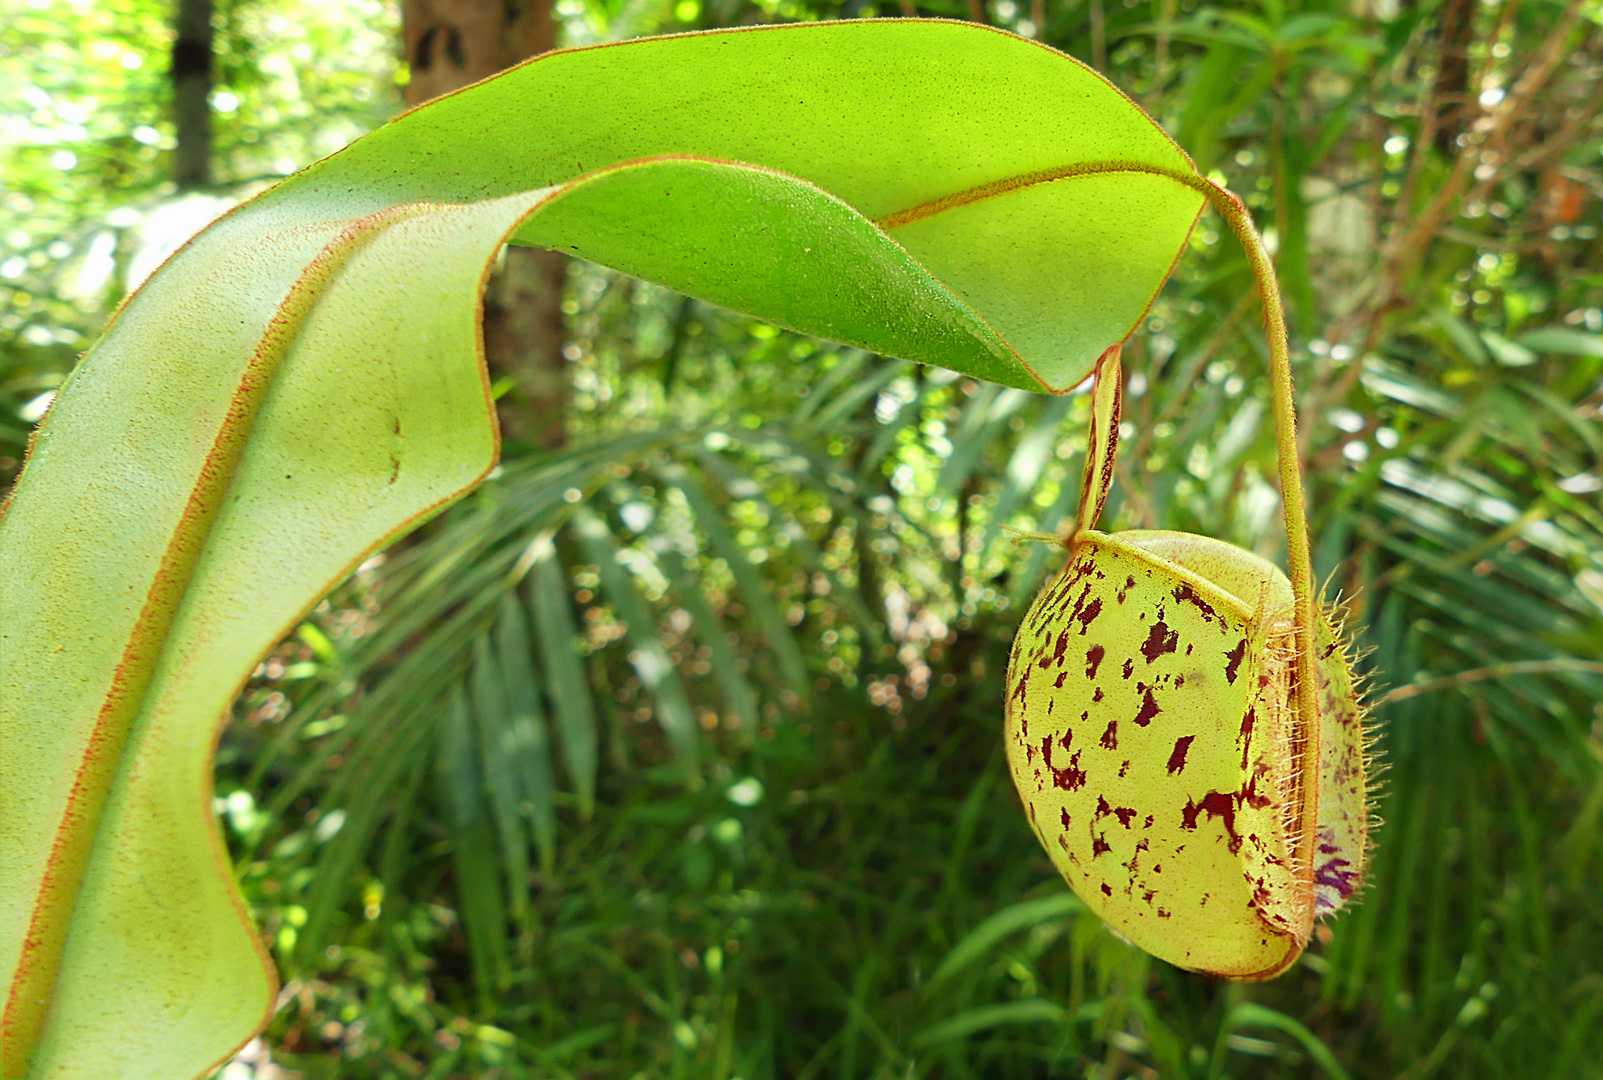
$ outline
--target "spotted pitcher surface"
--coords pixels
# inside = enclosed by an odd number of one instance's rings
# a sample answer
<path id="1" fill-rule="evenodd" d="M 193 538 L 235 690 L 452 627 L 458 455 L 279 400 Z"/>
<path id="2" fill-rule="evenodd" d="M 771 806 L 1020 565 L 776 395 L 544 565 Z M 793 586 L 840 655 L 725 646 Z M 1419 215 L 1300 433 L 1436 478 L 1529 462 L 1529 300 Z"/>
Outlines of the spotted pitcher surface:
<path id="1" fill-rule="evenodd" d="M 1241 978 L 1270 977 L 1293 963 L 1307 941 L 1313 918 L 1338 910 L 1359 885 L 1367 832 L 1361 715 L 1338 636 L 1323 615 L 1319 621 L 1320 745 L 1315 822 L 1305 822 L 1296 749 L 1306 735 L 1295 703 L 1290 582 L 1263 559 L 1217 540 L 1180 533 L 1135 531 L 1110 535 L 1088 530 L 1075 537 L 1073 557 L 1036 600 L 1014 641 L 1005 732 L 1009 762 L 1032 827 L 1071 886 L 1109 926 L 1146 951 L 1181 967 Z M 1316 855 L 1310 868 L 1298 856 L 1298 839 L 1313 827 Z"/>
<path id="2" fill-rule="evenodd" d="M 1147 952 L 1181 967 L 1234 978 L 1269 978 L 1288 968 L 1305 948 L 1315 918 L 1339 910 L 1360 884 L 1368 832 L 1363 714 L 1339 631 L 1323 611 L 1315 611 L 1312 654 L 1316 694 L 1297 694 L 1301 665 L 1293 586 L 1281 569 L 1252 553 L 1208 537 L 1165 531 L 1098 532 L 1094 525 L 1111 480 L 1119 413 L 1119 358 L 1115 349 L 1098 364 L 1081 507 L 1066 564 L 1035 600 L 1014 640 L 1008 676 L 1005 739 L 1010 768 L 1032 828 L 1069 885 L 1110 928 Z"/>

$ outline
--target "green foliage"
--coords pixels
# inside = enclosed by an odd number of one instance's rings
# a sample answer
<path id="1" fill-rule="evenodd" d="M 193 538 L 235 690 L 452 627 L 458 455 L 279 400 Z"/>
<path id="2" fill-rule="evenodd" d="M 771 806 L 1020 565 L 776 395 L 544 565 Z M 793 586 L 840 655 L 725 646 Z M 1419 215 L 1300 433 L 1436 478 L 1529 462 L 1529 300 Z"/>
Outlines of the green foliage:
<path id="1" fill-rule="evenodd" d="M 215 186 L 204 192 L 175 197 L 170 179 L 174 134 L 168 111 L 172 5 L 165 0 L 18 0 L 0 44 L 0 174 L 6 178 L 0 198 L 0 483 L 10 484 L 22 459 L 27 428 L 42 416 L 49 398 L 121 298 L 191 233 L 233 203 L 345 144 L 395 111 L 393 48 L 397 12 L 376 0 L 307 3 L 302 0 L 218 0 L 213 130 Z"/>
<path id="2" fill-rule="evenodd" d="M 1029 388 L 1066 390 L 1145 313 L 1198 212 L 1200 180 L 1159 130 L 1092 72 L 1005 34 L 933 22 L 892 26 L 865 22 L 672 39 L 549 56 L 421 108 L 223 217 L 177 252 L 127 303 L 54 402 L 0 521 L 0 571 L 10 581 L 0 619 L 28 642 L 0 656 L 8 693 L 0 768 L 7 806 L 0 851 L 9 869 L 0 899 L 0 969 L 8 971 L 0 1044 L 8 1072 L 191 1072 L 248 1035 L 271 999 L 270 977 L 218 867 L 216 837 L 203 816 L 208 735 L 252 660 L 373 548 L 453 500 L 491 469 L 497 442 L 483 379 L 478 297 L 494 251 L 509 239 L 584 253 L 795 327 Z M 513 876 L 510 913 L 522 914 L 527 851 L 515 750 L 532 737 L 534 691 L 508 682 L 509 658 L 481 638 L 469 684 L 451 693 L 439 761 L 453 811 L 472 949 L 485 991 L 506 980 L 494 834 Z M 576 530 L 635 646 L 631 658 L 681 759 L 693 763 L 697 730 L 684 689 L 600 520 L 579 510 Z M 1040 96 L 1041 121 L 1021 140 L 981 90 L 1013 86 Z M 485 135 L 525 116 L 532 97 L 550 111 L 503 155 L 482 153 Z M 211 942 L 200 956 L 166 942 L 174 922 Z M 792 103 L 797 76 L 820 86 L 813 110 Z M 748 605 L 768 611 L 762 588 L 747 571 Z M 954 115 L 945 98 L 955 92 L 973 103 Z M 680 481 L 693 509 L 708 500 Z"/>
<path id="3" fill-rule="evenodd" d="M 330 878 L 384 902 L 361 913 L 350 899 L 300 966 L 302 995 L 275 1023 L 279 1059 L 314 1074 L 404 1076 L 428 1066 L 464 1076 L 497 1066 L 514 1075 L 706 1075 L 728 1057 L 731 1075 L 869 1075 L 927 1071 L 1025 1076 L 1147 1066 L 1166 1076 L 1300 1075 L 1330 1054 L 1353 1076 L 1389 1075 L 1423 1062 L 1464 1072 L 1539 1050 L 1555 1062 L 1588 1060 L 1592 1014 L 1565 1012 L 1564 993 L 1585 993 L 1599 935 L 1586 898 L 1597 876 L 1593 771 L 1573 785 L 1557 769 L 1596 767 L 1541 751 L 1589 754 L 1590 739 L 1548 734 L 1519 760 L 1502 758 L 1471 733 L 1535 720 L 1530 694 L 1571 718 L 1591 712 L 1597 686 L 1574 675 L 1479 683 L 1383 706 L 1378 718 L 1392 766 L 1372 888 L 1299 967 L 1270 986 L 1236 990 L 1149 962 L 1073 908 L 1018 812 L 995 741 L 1012 595 L 1031 597 L 1049 548 L 1009 543 L 991 509 L 1020 482 L 1034 493 L 1005 523 L 1050 530 L 1071 516 L 1086 398 L 1040 399 L 896 369 L 883 391 L 809 444 L 796 437 L 852 390 L 857 357 L 695 304 L 680 356 L 682 415 L 722 405 L 720 428 L 640 432 L 631 412 L 653 417 L 678 297 L 587 270 L 574 279 L 580 372 L 619 372 L 611 399 L 580 395 L 576 438 L 616 468 L 596 487 L 577 482 L 657 604 L 655 623 L 697 706 L 722 718 L 702 739 L 705 787 L 687 794 L 654 718 L 594 564 L 570 553 L 604 762 L 593 820 L 559 792 L 556 871 L 531 878 L 531 928 L 508 926 L 513 978 L 484 1012 L 463 951 L 449 834 L 433 811 L 398 792 L 391 811 L 414 834 L 407 866 L 329 862 L 314 844 L 315 824 L 379 774 L 346 744 L 314 735 L 303 772 L 264 758 L 258 740 L 281 735 L 287 701 L 236 726 L 224 756 L 262 766 L 283 830 L 306 841 L 291 858 L 260 849 L 244 880 L 268 927 L 280 927 Z M 445 646 L 467 663 L 465 624 L 447 623 L 414 658 L 395 648 L 437 609 L 383 643 L 373 636 L 423 598 L 404 591 L 422 569 L 478 562 L 495 581 L 550 524 L 520 470 L 552 469 L 551 488 L 568 491 L 564 460 L 513 464 L 412 547 L 364 576 L 396 591 L 336 597 L 319 621 L 364 630 L 342 640 L 342 677 L 370 670 L 376 696 Z M 676 458 L 706 457 L 724 462 L 725 518 L 763 558 L 753 566 L 790 614 L 814 684 L 806 706 L 789 705 L 766 643 L 727 571 L 699 562 L 766 719 L 757 729 L 732 723 L 704 638 L 662 564 L 685 543 L 703 560 L 710 547 L 660 476 Z M 1158 443 L 1184 460 L 1217 447 L 1236 500 L 1171 502 L 1159 524 L 1278 535 L 1272 511 L 1249 523 L 1248 483 L 1271 460 L 1268 442 L 1234 451 L 1223 436 L 1263 390 L 1250 352 L 1186 386 L 1202 418 Z M 1444 651 L 1426 654 L 1402 596 L 1364 635 L 1392 686 L 1478 663 L 1446 650 L 1485 598 L 1437 602 Z M 1336 468 L 1369 491 L 1349 513 L 1367 529 L 1411 530 L 1413 520 L 1456 521 L 1470 549 L 1496 527 L 1428 496 L 1384 508 L 1369 462 Z M 1568 578 L 1519 592 L 1521 655 L 1589 656 L 1547 648 L 1527 626 L 1586 612 Z M 1209 347 L 1218 323 L 1150 329 L 1146 342 L 1174 334 L 1177 359 Z M 264 710 L 282 690 L 306 704 L 291 725 L 325 714 L 292 683 L 263 680 L 247 699 Z M 1142 425 L 1163 414 L 1180 387 L 1154 379 L 1130 410 Z M 1205 265 L 1166 304 L 1204 297 L 1226 319 L 1234 298 L 1214 296 Z M 837 582 L 824 591 L 788 535 L 799 525 Z M 1495 576 L 1460 567 L 1452 580 L 1480 584 L 1542 565 L 1524 548 Z M 477 538 L 525 506 L 529 518 L 487 558 Z M 1039 894 L 1042 911 L 1061 911 L 1032 934 L 1001 935 Z M 427 602 L 454 611 L 484 586 L 462 577 Z M 1114 485 L 1115 522 L 1147 524 L 1128 484 Z M 1537 919 L 1568 936 L 1540 960 L 1525 929 Z M 973 461 L 954 486 L 988 498 L 959 515 L 946 462 Z M 1357 399 L 1399 424 L 1410 393 Z M 762 424 L 745 403 L 797 400 L 787 416 Z M 748 807 L 722 794 L 752 776 L 763 797 Z M 1436 575 L 1410 548 L 1380 565 Z M 1322 423 L 1314 444 L 1333 456 L 1343 429 Z M 516 1035 L 510 1046 L 476 1035 L 484 1022 Z M 1405 708 L 1431 732 L 1391 728 Z M 762 381 L 732 384 L 737 355 Z M 1528 833 L 1504 810 L 1520 790 Z M 714 831 L 732 817 L 742 828 L 729 846 Z M 898 450 L 872 457 L 887 431 Z M 863 647 L 876 628 L 889 648 Z M 1386 633 L 1416 637 L 1408 652 Z"/>
<path id="4" fill-rule="evenodd" d="M 1000 3 L 985 14 L 1106 67 L 1200 162 L 1243 192 L 1279 248 L 1293 313 L 1320 574 L 1345 593 L 1377 687 L 1435 686 L 1377 711 L 1389 774 L 1371 889 L 1289 975 L 1266 987 L 1230 988 L 1150 963 L 1073 912 L 993 940 L 1019 904 L 1068 905 L 1008 791 L 996 745 L 1003 646 L 1053 551 L 1010 542 L 1000 526 L 1048 530 L 1072 514 L 1085 399 L 1040 399 L 840 351 L 587 266 L 575 269 L 569 299 L 573 454 L 594 446 L 630 472 L 574 487 L 626 556 L 698 718 L 702 788 L 687 788 L 655 712 L 599 576 L 566 526 L 551 535 L 580 643 L 566 652 L 590 681 L 595 747 L 593 811 L 567 761 L 553 677 L 539 682 L 552 762 L 551 840 L 542 841 L 536 743 L 517 737 L 533 852 L 527 915 L 514 920 L 502 837 L 458 839 L 441 772 L 442 711 L 412 717 L 385 754 L 378 740 L 407 693 L 449 694 L 488 640 L 501 660 L 500 608 L 451 623 L 481 552 L 522 551 L 551 526 L 494 535 L 496 508 L 541 466 L 519 461 L 384 564 L 370 563 L 257 669 L 220 748 L 219 806 L 247 896 L 291 982 L 267 1041 L 276 1059 L 310 1076 L 815 1075 L 1018 1075 L 1309 1076 L 1328 1052 L 1350 1076 L 1593 1075 L 1599 1046 L 1599 679 L 1576 666 L 1603 654 L 1597 489 L 1603 283 L 1597 275 L 1596 136 L 1584 121 L 1598 77 L 1595 28 L 1554 3 L 1474 5 L 1473 73 L 1508 91 L 1558 30 L 1561 63 L 1514 109 L 1498 162 L 1482 161 L 1476 113 L 1432 136 L 1440 8 L 1371 6 Z M 1203 531 L 1279 557 L 1262 355 L 1244 264 L 1206 218 L 1175 278 L 1126 352 L 1128 438 L 1109 525 Z M 812 684 L 793 699 L 739 587 L 657 470 L 677 463 L 702 483 L 794 635 Z M 575 43 L 669 28 L 836 15 L 832 6 L 566 2 L 558 10 Z M 716 577 L 697 612 L 659 535 L 695 538 L 681 565 Z M 1430 680 L 1515 660 L 1564 665 L 1444 686 Z M 329 863 L 361 797 L 372 845 Z M 507 933 L 469 948 L 464 920 L 484 926 L 498 896 Z M 322 890 L 321 951 L 302 950 L 310 890 Z M 798 556 L 792 524 L 818 549 L 828 593 Z M 54 340 L 29 355 L 59 373 L 75 347 Z M 51 278 L 26 285 L 28 313 L 57 302 Z M 512 961 L 504 990 L 495 988 L 497 947 Z M 537 665 L 553 656 L 531 614 Z M 930 982 L 963 940 L 961 968 Z M 538 568 L 527 569 L 515 591 L 526 606 Z M 516 566 L 497 553 L 482 581 Z M 496 885 L 463 890 L 488 865 Z"/>

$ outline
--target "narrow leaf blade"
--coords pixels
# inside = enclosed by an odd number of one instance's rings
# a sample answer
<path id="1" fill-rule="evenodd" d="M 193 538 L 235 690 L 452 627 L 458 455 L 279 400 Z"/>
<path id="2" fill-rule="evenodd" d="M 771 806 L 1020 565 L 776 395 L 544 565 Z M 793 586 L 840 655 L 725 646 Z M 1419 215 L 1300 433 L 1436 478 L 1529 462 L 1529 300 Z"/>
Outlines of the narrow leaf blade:
<path id="1" fill-rule="evenodd" d="M 580 815 L 587 818 L 593 809 L 598 753 L 598 738 L 595 713 L 581 656 L 575 650 L 577 637 L 564 574 L 548 537 L 531 571 L 529 591 L 542 662 L 554 704 L 565 767 L 578 796 Z"/>

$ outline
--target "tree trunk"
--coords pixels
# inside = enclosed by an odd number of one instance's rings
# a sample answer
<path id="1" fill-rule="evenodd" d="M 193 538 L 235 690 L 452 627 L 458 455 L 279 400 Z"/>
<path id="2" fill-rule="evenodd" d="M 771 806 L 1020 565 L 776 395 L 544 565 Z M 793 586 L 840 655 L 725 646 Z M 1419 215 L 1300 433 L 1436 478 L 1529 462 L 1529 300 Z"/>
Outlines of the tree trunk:
<path id="1" fill-rule="evenodd" d="M 175 180 L 181 190 L 210 184 L 210 116 L 211 64 L 213 49 L 212 0 L 178 0 L 176 16 L 176 36 L 171 55 L 171 75 L 174 91 L 174 116 L 176 129 Z"/>
<path id="2" fill-rule="evenodd" d="M 1450 160 L 1458 154 L 1457 139 L 1474 113 L 1469 84 L 1469 48 L 1474 39 L 1475 0 L 1446 0 L 1439 18 L 1440 50 L 1432 100 L 1437 113 L 1437 124 L 1435 138 L 1437 149 Z"/>
<path id="3" fill-rule="evenodd" d="M 554 252 L 513 246 L 490 284 L 485 300 L 484 329 L 486 356 L 492 380 L 511 379 L 512 387 L 498 400 L 498 413 L 504 437 L 510 442 L 552 449 L 563 444 L 567 380 L 563 365 L 562 301 L 566 259 Z M 556 35 L 551 0 L 403 0 L 403 43 L 411 77 L 403 92 L 405 103 L 414 105 L 465 86 L 554 47 Z"/>

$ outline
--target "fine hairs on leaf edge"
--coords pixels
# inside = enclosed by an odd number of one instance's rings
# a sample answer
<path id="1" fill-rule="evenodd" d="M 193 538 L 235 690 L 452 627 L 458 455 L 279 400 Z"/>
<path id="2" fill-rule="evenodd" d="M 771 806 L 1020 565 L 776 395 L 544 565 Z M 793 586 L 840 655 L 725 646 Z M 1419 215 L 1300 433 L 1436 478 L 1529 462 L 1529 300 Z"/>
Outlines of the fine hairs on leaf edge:
<path id="1" fill-rule="evenodd" d="M 1376 749 L 1380 739 L 1372 703 L 1374 674 L 1357 670 L 1355 661 L 1373 652 L 1373 647 L 1360 647 L 1349 629 L 1351 615 L 1348 598 L 1340 594 L 1319 600 L 1318 617 L 1330 631 L 1351 684 L 1356 721 L 1360 726 L 1360 765 L 1362 778 L 1365 828 L 1357 868 L 1357 886 L 1337 909 L 1320 912 L 1315 905 L 1314 924 L 1335 918 L 1356 905 L 1356 895 L 1374 885 L 1369 871 L 1377 845 L 1375 835 L 1383 823 L 1374 809 L 1384 791 L 1383 775 L 1390 769 L 1382 752 Z M 1287 673 L 1287 712 L 1295 715 L 1296 685 L 1301 676 L 1296 639 L 1299 628 L 1286 617 L 1292 613 L 1291 606 L 1281 606 L 1270 612 L 1263 611 L 1268 583 L 1263 584 L 1252 621 L 1264 627 L 1263 657 L 1271 665 L 1283 665 Z M 1289 766 L 1278 779 L 1278 806 L 1281 827 L 1289 839 L 1295 832 L 1295 811 L 1304 776 L 1293 752 L 1296 738 L 1292 723 L 1281 724 L 1277 750 Z M 1299 877 L 1308 868 L 1294 849 L 1289 849 L 1288 860 L 1291 871 Z M 1326 597 L 1329 577 L 1319 594 Z"/>
<path id="2" fill-rule="evenodd" d="M 1360 669 L 1359 663 L 1375 653 L 1377 646 L 1360 644 L 1351 625 L 1353 615 L 1351 605 L 1357 596 L 1339 591 L 1322 602 L 1321 614 L 1330 629 L 1351 682 L 1356 721 L 1360 730 L 1359 742 L 1364 794 L 1365 823 L 1364 844 L 1358 869 L 1358 891 L 1367 890 L 1373 883 L 1369 872 L 1377 846 L 1376 835 L 1384 823 L 1376 810 L 1389 786 L 1385 778 L 1391 768 L 1383 749 L 1375 705 L 1378 699 L 1376 687 L 1377 675 L 1371 670 Z M 1334 918 L 1349 906 L 1345 902 L 1342 907 L 1320 918 Z M 1326 589 L 1334 572 L 1326 580 Z"/>

